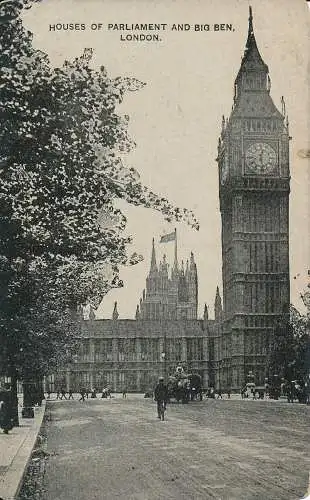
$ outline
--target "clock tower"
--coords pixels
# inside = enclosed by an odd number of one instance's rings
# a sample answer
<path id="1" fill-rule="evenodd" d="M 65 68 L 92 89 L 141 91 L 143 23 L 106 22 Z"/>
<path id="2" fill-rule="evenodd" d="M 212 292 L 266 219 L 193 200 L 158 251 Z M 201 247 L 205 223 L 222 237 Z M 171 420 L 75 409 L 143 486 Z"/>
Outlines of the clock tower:
<path id="1" fill-rule="evenodd" d="M 275 326 L 289 311 L 289 193 L 290 189 L 288 121 L 283 98 L 280 111 L 276 108 L 270 95 L 271 84 L 268 69 L 259 52 L 254 35 L 252 10 L 250 6 L 248 34 L 244 55 L 235 81 L 233 106 L 229 119 L 222 118 L 222 129 L 218 147 L 219 188 L 222 229 L 222 256 L 223 302 L 224 315 L 223 319 L 219 371 L 219 385 L 239 389 L 247 380 L 247 374 L 252 371 L 257 385 L 263 385 L 267 372 L 268 351 Z"/>

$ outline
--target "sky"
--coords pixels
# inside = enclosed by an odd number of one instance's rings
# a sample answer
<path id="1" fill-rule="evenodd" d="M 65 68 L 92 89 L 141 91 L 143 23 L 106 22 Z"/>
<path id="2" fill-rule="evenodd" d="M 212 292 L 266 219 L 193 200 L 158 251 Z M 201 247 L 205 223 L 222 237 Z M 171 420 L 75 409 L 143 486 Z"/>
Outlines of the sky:
<path id="1" fill-rule="evenodd" d="M 166 252 L 169 263 L 173 262 L 173 243 L 159 244 L 160 236 L 177 228 L 180 260 L 189 258 L 190 250 L 194 252 L 198 270 L 199 288 L 199 316 L 207 302 L 212 318 L 216 286 L 221 287 L 221 231 L 218 192 L 217 147 L 222 115 L 229 116 L 233 100 L 233 84 L 241 62 L 247 36 L 249 0 L 190 0 L 106 0 L 45 0 L 24 13 L 24 24 L 34 35 L 33 44 L 48 54 L 53 65 L 60 66 L 64 61 L 81 55 L 84 48 L 92 47 L 94 51 L 94 66 L 105 66 L 110 76 L 132 76 L 146 83 L 142 90 L 127 94 L 117 113 L 130 115 L 129 131 L 137 146 L 127 157 L 125 162 L 139 171 L 142 181 L 177 206 L 193 209 L 201 224 L 198 232 L 183 224 L 167 224 L 161 214 L 141 207 L 132 207 L 124 203 L 120 205 L 128 219 L 127 234 L 133 235 L 133 242 L 128 251 L 144 255 L 144 261 L 132 267 L 120 270 L 125 288 L 111 291 L 103 300 L 96 313 L 98 318 L 111 318 L 114 301 L 118 301 L 119 318 L 133 318 L 143 289 L 150 263 L 151 241 L 154 236 L 158 260 Z M 309 161 L 305 157 L 304 151 L 309 150 L 309 78 L 307 71 L 309 56 L 309 15 L 305 0 L 252 0 L 255 35 L 260 52 L 269 69 L 271 80 L 271 95 L 277 107 L 281 110 L 280 99 L 284 96 L 290 123 L 291 146 L 290 249 L 291 301 L 301 309 L 300 293 L 306 287 L 310 253 L 309 200 Z M 166 29 L 158 32 L 161 41 L 122 41 L 121 37 L 134 32 L 108 28 L 109 23 L 118 29 L 120 23 L 166 23 Z M 85 30 L 50 30 L 50 25 L 71 23 L 85 24 Z M 220 23 L 233 25 L 232 31 L 214 31 L 213 26 Z M 194 31 L 194 24 L 210 25 L 210 31 Z M 171 30 L 173 24 L 190 25 L 190 30 Z"/>

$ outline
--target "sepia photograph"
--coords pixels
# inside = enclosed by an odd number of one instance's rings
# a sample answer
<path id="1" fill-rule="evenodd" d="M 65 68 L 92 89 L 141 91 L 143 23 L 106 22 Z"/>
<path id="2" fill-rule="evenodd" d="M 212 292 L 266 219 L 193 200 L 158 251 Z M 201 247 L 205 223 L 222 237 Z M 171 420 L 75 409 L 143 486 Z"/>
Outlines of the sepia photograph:
<path id="1" fill-rule="evenodd" d="M 309 418 L 310 414 L 310 182 L 309 57 L 310 3 L 305 0 L 13 0 L 0 0 L 0 431 L 0 500 L 214 500 L 310 500 Z"/>

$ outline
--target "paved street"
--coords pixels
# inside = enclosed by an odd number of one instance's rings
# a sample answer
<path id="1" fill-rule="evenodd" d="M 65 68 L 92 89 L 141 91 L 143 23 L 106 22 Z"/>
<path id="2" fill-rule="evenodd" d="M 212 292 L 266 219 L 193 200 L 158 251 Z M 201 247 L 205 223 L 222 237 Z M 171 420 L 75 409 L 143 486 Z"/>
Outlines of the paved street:
<path id="1" fill-rule="evenodd" d="M 131 500 L 207 499 L 230 500 L 297 500 L 304 495 L 308 484 L 308 473 L 310 469 L 309 436 L 308 430 L 310 406 L 269 401 L 211 400 L 183 405 L 172 404 L 168 406 L 166 422 L 159 421 L 156 417 L 155 403 L 137 395 L 129 395 L 127 401 L 117 397 L 110 400 L 58 401 L 48 403 L 48 409 L 51 413 L 51 421 L 48 425 L 47 450 L 50 454 L 45 474 L 46 500 L 112 500 L 116 499 Z"/>

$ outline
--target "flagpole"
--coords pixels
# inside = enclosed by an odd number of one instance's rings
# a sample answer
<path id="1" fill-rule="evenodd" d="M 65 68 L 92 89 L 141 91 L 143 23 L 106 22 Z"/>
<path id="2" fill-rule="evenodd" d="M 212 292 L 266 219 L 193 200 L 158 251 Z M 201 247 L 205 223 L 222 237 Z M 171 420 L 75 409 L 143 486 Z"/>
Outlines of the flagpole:
<path id="1" fill-rule="evenodd" d="M 175 268 L 177 268 L 177 261 L 178 263 L 177 258 L 177 229 L 175 228 L 175 254 L 174 258 L 175 262 Z"/>

